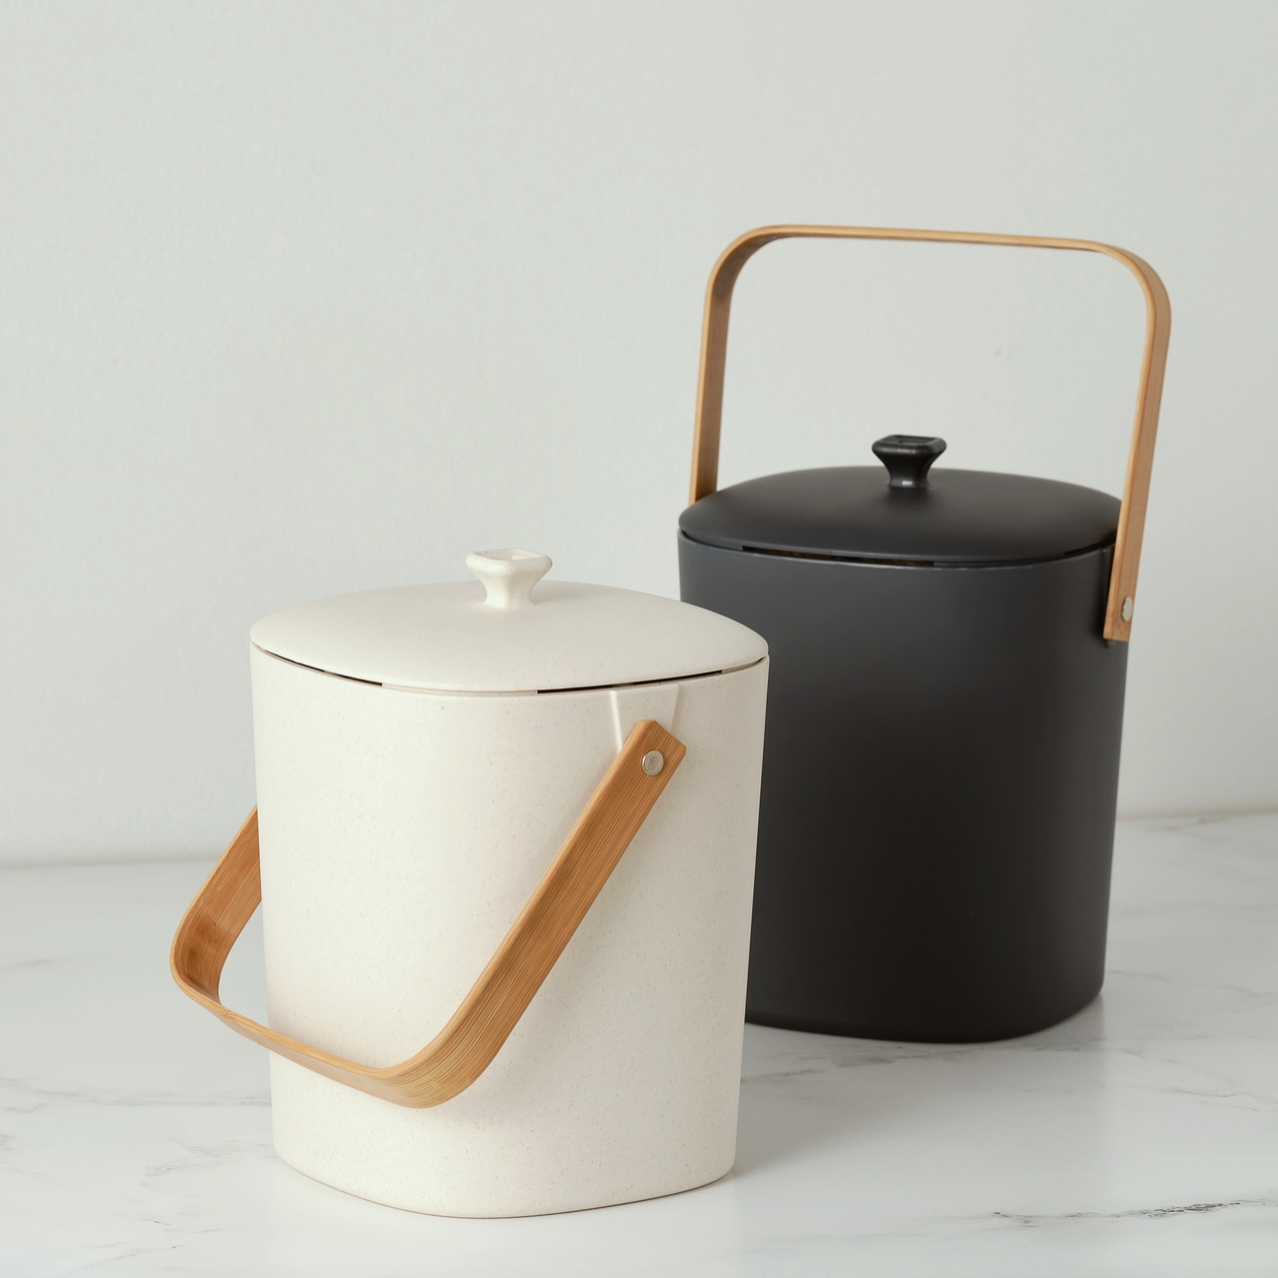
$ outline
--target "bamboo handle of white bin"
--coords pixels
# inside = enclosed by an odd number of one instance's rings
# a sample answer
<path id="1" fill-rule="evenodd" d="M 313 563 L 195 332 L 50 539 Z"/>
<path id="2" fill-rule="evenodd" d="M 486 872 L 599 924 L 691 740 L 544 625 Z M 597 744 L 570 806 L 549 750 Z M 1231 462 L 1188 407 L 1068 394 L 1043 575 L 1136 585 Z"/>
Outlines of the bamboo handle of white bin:
<path id="1" fill-rule="evenodd" d="M 653 720 L 638 722 L 494 955 L 445 1027 L 415 1056 L 399 1064 L 378 1069 L 340 1058 L 273 1030 L 223 1006 L 219 998 L 220 975 L 230 950 L 261 899 L 256 808 L 250 815 L 195 898 L 178 927 L 171 950 L 171 971 L 180 989 L 235 1030 L 285 1058 L 346 1085 L 405 1107 L 426 1108 L 447 1101 L 474 1083 L 494 1059 L 558 959 L 684 757 L 685 746 Z"/>
<path id="2" fill-rule="evenodd" d="M 1095 241 L 1031 236 L 882 228 L 785 225 L 760 228 L 742 235 L 727 248 L 713 268 L 707 288 L 703 327 L 690 497 L 691 504 L 716 490 L 730 306 L 735 283 L 744 265 L 755 252 L 775 240 L 791 238 L 837 238 L 978 244 L 1090 251 L 1118 260 L 1134 274 L 1144 294 L 1147 311 L 1146 336 L 1103 630 L 1106 640 L 1129 640 L 1172 315 L 1167 292 L 1156 272 L 1138 256 L 1119 248 Z"/>

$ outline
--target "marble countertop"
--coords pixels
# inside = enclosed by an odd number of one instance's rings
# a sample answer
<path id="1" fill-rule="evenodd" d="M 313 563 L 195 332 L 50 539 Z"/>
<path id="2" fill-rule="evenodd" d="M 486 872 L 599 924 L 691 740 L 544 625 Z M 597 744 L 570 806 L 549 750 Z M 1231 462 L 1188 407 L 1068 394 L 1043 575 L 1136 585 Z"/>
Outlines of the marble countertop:
<path id="1" fill-rule="evenodd" d="M 179 995 L 166 972 L 169 935 L 208 865 L 168 864 L 0 870 L 0 1273 L 22 1278 L 77 1274 L 416 1275 L 849 1275 L 1273 1275 L 1278 1272 L 1278 815 L 1122 824 L 1119 828 L 1107 978 L 1101 999 L 1065 1024 L 1020 1040 L 981 1046 L 922 1046 L 833 1038 L 747 1026 L 737 1167 L 720 1183 L 666 1199 L 554 1217 L 488 1221 L 429 1218 L 370 1204 L 311 1181 L 282 1164 L 271 1151 L 266 1056 Z M 229 1004 L 261 1016 L 260 939 L 249 928 L 222 986 Z"/>

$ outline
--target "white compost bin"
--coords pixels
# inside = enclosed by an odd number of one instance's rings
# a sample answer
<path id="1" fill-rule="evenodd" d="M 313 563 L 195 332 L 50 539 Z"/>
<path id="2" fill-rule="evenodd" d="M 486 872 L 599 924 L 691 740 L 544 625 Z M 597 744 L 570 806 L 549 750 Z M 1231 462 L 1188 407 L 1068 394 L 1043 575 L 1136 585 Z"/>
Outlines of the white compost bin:
<path id="1" fill-rule="evenodd" d="M 541 580 L 551 561 L 526 551 L 493 551 L 468 558 L 480 581 L 373 591 L 291 608 L 257 623 L 251 635 L 258 810 L 190 911 L 174 943 L 174 970 L 182 987 L 238 1029 L 270 1047 L 274 1140 L 279 1155 L 299 1171 L 350 1193 L 410 1210 L 460 1216 L 525 1215 L 601 1206 L 682 1191 L 722 1177 L 734 1160 L 767 670 L 765 641 L 733 620 L 672 600 L 604 587 Z M 488 979 L 494 1007 L 522 980 L 536 992 L 470 1085 L 410 1082 L 390 1068 L 452 1035 L 484 1036 L 498 1016 L 476 991 Z M 541 889 L 562 857 L 593 840 L 621 847 L 579 922 L 538 986 L 518 928 L 539 926 L 581 875 L 561 865 L 559 886 Z M 216 997 L 221 961 L 255 904 L 258 840 L 270 1030 L 222 1008 Z M 663 785 L 646 803 L 632 838 L 608 817 L 621 786 Z"/>

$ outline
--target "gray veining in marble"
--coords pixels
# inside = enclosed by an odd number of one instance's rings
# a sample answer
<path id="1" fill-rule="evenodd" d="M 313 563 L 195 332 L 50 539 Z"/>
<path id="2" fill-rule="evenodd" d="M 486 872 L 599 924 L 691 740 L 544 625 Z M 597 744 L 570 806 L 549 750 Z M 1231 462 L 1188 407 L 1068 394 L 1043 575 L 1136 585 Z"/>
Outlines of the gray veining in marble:
<path id="1" fill-rule="evenodd" d="M 0 871 L 0 1273 L 25 1278 L 78 1274 L 418 1275 L 422 1274 L 905 1275 L 1278 1275 L 1278 815 L 1211 820 L 1128 823 L 1119 828 L 1108 976 L 1101 1000 L 1056 1029 L 1003 1044 L 955 1047 L 876 1043 L 747 1027 L 738 1166 L 717 1185 L 665 1199 L 561 1217 L 468 1222 L 417 1216 L 354 1199 L 301 1177 L 272 1154 L 265 1055 L 177 994 L 166 971 L 169 934 L 207 866 L 180 864 Z M 229 965 L 223 993 L 232 1005 L 261 1016 L 260 942 L 250 930 Z"/>

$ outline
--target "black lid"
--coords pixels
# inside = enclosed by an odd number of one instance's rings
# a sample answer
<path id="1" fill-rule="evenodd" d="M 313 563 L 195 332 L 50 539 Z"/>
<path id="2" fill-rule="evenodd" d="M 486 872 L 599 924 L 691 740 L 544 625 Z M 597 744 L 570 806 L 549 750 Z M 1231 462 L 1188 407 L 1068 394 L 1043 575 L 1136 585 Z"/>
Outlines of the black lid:
<path id="1" fill-rule="evenodd" d="M 952 565 L 1014 564 L 1057 558 L 1114 542 L 1120 508 L 1118 499 L 1092 489 L 1057 481 L 1002 473 L 928 468 L 946 447 L 942 439 L 890 435 L 873 446 L 885 466 L 823 468 L 783 473 L 750 480 L 707 495 L 681 514 L 680 529 L 692 540 L 726 548 L 840 558 Z"/>

